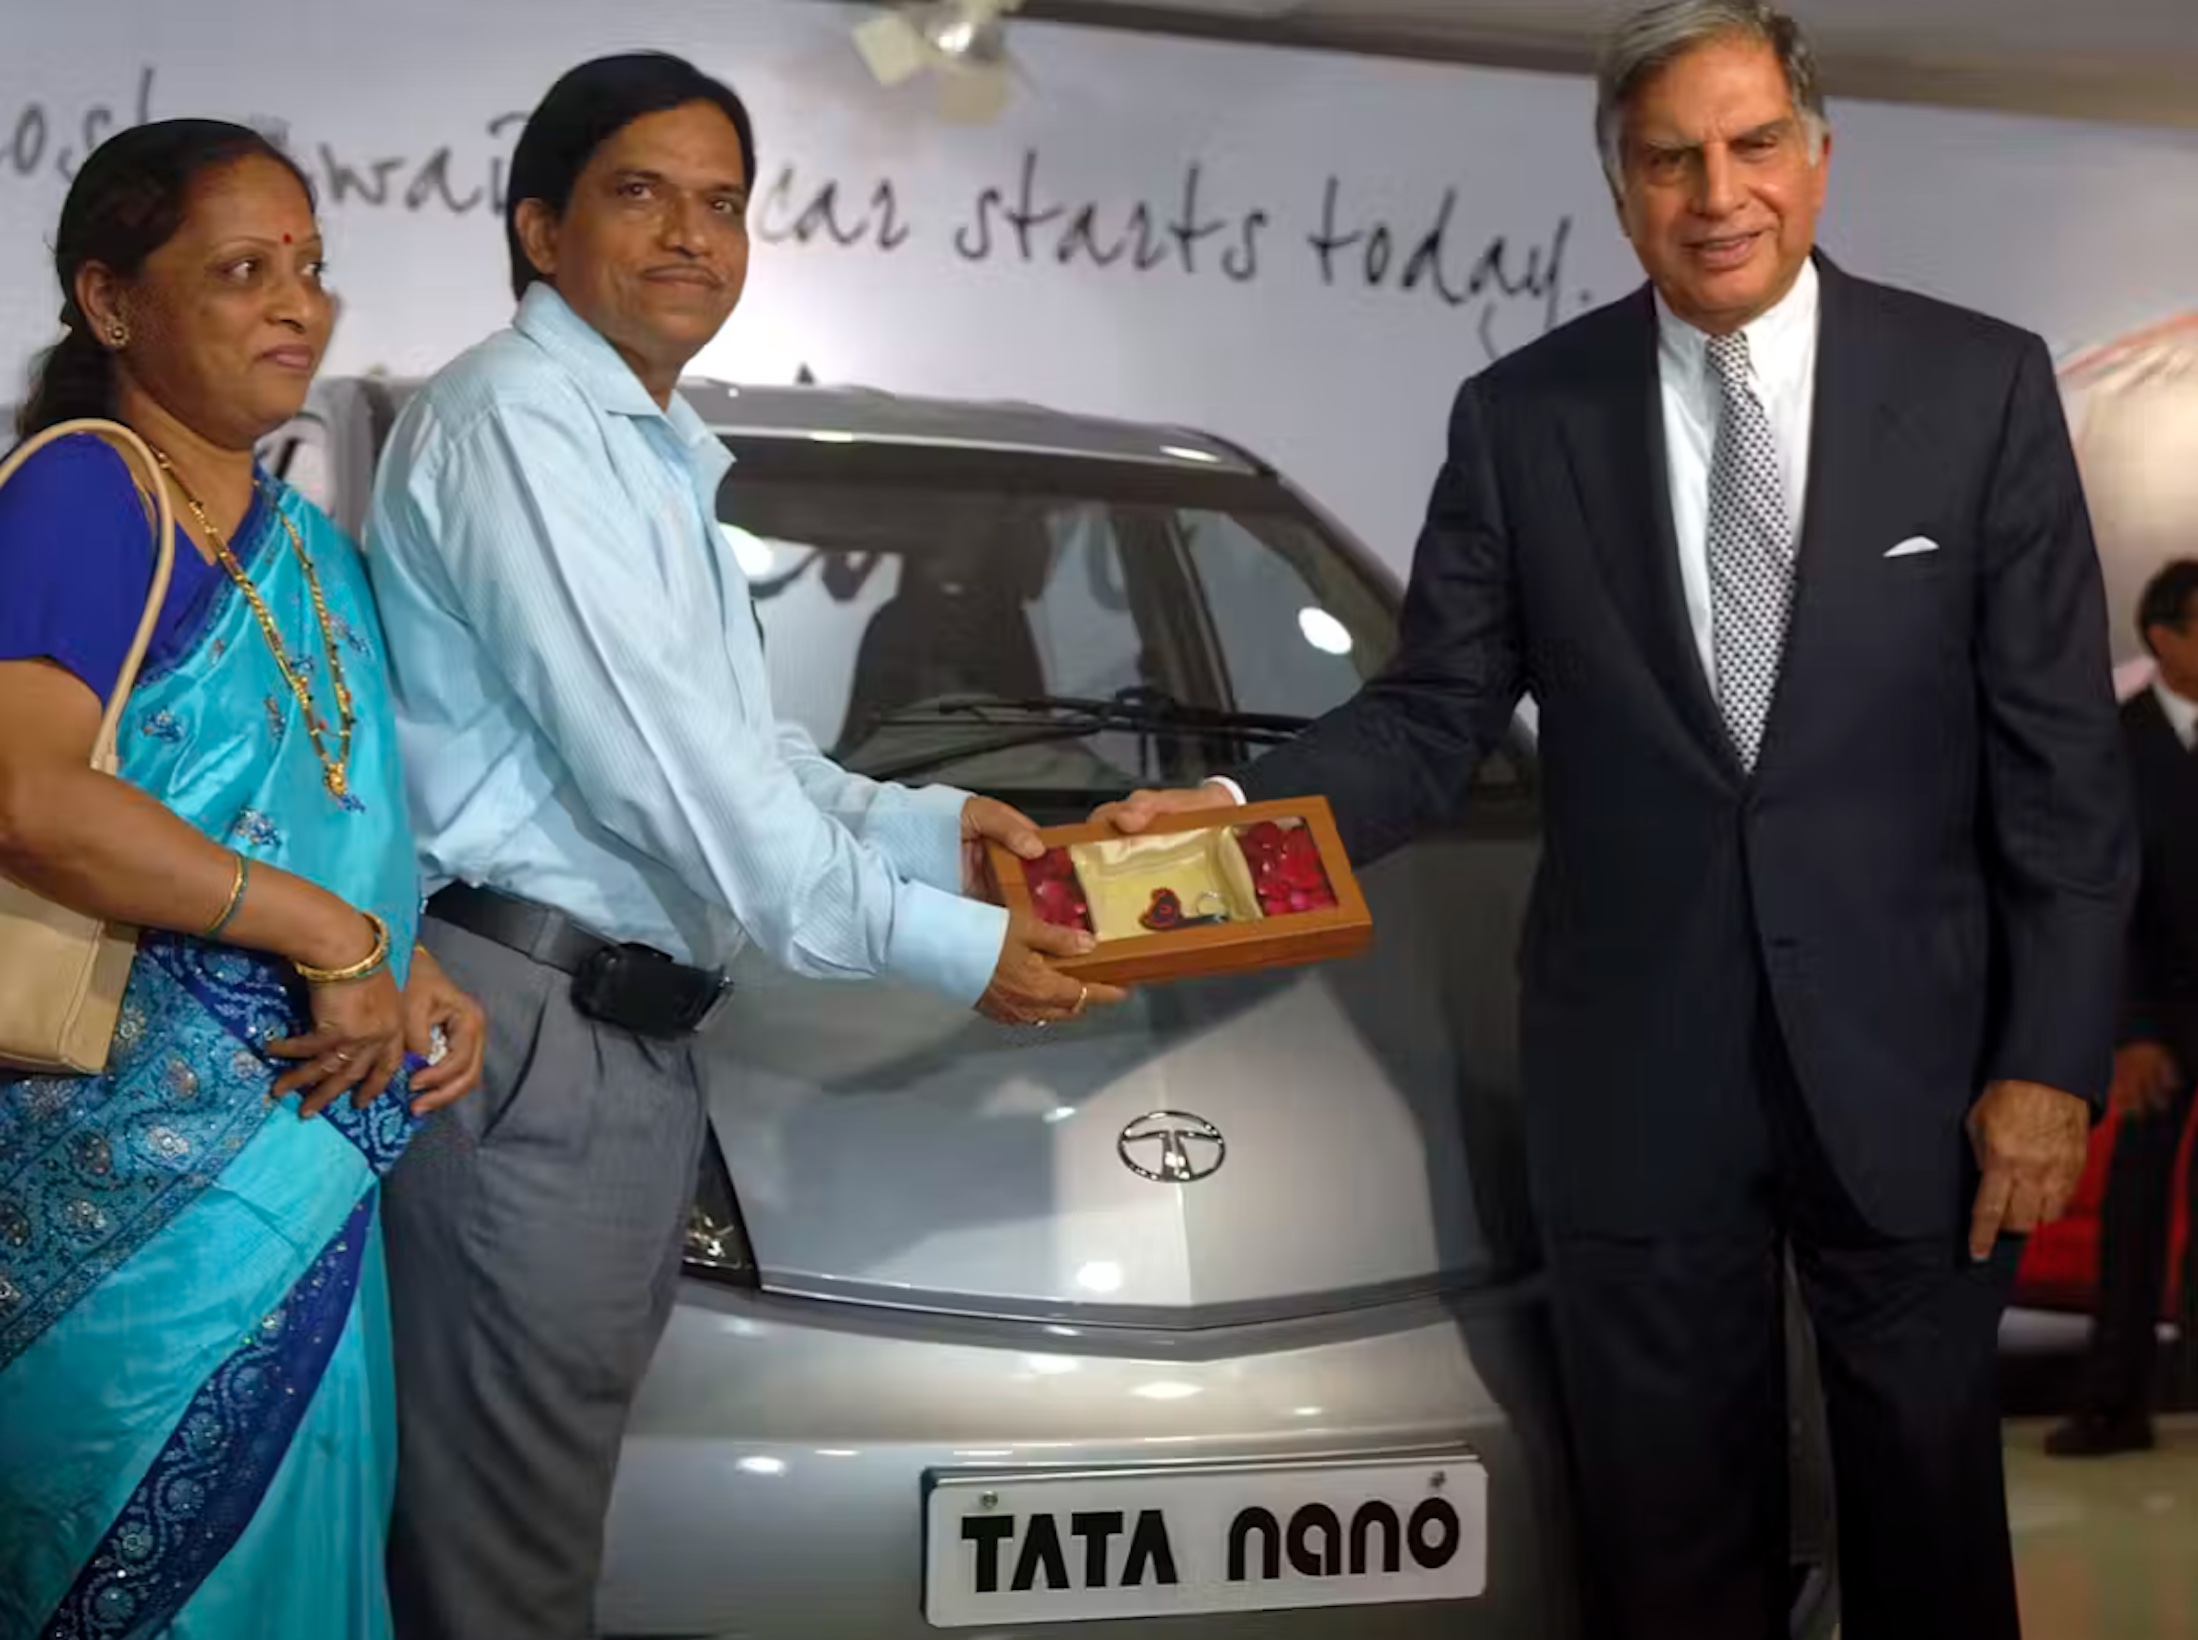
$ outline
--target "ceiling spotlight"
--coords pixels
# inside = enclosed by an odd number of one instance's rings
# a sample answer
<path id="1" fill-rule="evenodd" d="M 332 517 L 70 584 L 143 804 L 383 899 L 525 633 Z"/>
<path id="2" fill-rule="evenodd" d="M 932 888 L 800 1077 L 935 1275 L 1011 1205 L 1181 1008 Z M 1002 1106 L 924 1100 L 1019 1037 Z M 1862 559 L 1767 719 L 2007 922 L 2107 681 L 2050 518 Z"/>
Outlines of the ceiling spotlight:
<path id="1" fill-rule="evenodd" d="M 1016 64 L 1007 49 L 1004 14 L 1019 5 L 1021 0 L 922 0 L 894 8 L 856 26 L 853 41 L 876 81 L 890 87 L 927 73 L 935 77 L 937 106 L 944 117 L 961 123 L 983 123 L 998 117 L 1010 100 Z"/>

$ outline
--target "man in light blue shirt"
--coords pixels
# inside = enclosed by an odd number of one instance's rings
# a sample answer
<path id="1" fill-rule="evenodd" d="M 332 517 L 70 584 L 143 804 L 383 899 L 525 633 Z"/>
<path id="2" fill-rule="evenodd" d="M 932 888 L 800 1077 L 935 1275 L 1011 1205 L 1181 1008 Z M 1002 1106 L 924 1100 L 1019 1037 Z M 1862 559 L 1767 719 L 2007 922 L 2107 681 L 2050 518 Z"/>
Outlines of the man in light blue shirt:
<path id="1" fill-rule="evenodd" d="M 913 790 L 848 774 L 774 714 L 746 577 L 716 524 L 716 495 L 731 458 L 674 389 L 681 371 L 731 314 L 745 276 L 753 133 L 734 93 L 676 59 L 648 53 L 587 64 L 561 80 L 529 122 L 514 156 L 507 223 L 519 311 L 513 326 L 455 361 L 408 406 L 388 444 L 368 528 L 370 560 L 392 655 L 415 818 L 433 883 L 425 942 L 491 1015 L 484 1093 L 425 1134 L 387 1193 L 403 1441 L 390 1576 L 402 1640 L 588 1635 L 602 1523 L 626 1408 L 668 1314 L 706 1116 L 689 1040 L 720 992 L 722 967 L 747 947 L 809 977 L 908 980 L 1011 1023 L 1048 1024 L 1115 995 L 1064 977 L 1046 964 L 1090 942 L 976 899 L 971 852 L 989 837 L 1035 856 L 1035 829 L 1006 805 L 944 788 Z"/>

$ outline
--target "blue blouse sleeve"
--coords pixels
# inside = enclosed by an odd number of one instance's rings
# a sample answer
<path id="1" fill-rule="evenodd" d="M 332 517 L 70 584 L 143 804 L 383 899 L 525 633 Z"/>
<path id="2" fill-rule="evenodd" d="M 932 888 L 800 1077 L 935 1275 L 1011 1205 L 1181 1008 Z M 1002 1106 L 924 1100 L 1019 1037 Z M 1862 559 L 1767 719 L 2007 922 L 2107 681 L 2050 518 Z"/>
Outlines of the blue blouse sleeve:
<path id="1" fill-rule="evenodd" d="M 104 442 L 89 434 L 59 440 L 30 459 L 0 491 L 0 661 L 41 659 L 65 668 L 105 701 L 114 686 L 142 615 L 154 571 L 151 531 L 127 462 Z"/>

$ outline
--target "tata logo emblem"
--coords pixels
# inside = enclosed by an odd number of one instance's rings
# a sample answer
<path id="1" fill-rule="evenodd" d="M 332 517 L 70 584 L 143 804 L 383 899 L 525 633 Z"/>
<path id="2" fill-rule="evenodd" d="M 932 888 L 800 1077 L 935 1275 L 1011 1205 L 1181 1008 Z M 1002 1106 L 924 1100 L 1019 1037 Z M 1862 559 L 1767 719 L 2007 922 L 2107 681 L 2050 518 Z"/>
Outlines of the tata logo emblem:
<path id="1" fill-rule="evenodd" d="M 1117 1147 L 1120 1158 L 1131 1171 L 1148 1180 L 1174 1184 L 1197 1182 L 1217 1172 L 1225 1161 L 1226 1147 L 1222 1132 L 1210 1122 L 1187 1112 L 1161 1111 L 1145 1115 L 1130 1123 L 1121 1133 Z"/>

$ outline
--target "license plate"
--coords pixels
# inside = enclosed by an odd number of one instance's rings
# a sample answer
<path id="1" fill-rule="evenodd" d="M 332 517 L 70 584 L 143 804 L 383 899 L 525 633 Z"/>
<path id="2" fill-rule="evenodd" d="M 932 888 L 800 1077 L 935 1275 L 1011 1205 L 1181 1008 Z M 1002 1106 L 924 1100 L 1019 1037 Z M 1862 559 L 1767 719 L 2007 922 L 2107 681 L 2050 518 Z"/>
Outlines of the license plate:
<path id="1" fill-rule="evenodd" d="M 926 1498 L 925 1615 L 933 1627 L 951 1628 L 1471 1599 L 1487 1587 L 1487 1475 L 1477 1458 L 1462 1453 L 1443 1458 L 1050 1474 L 939 1475 Z"/>

